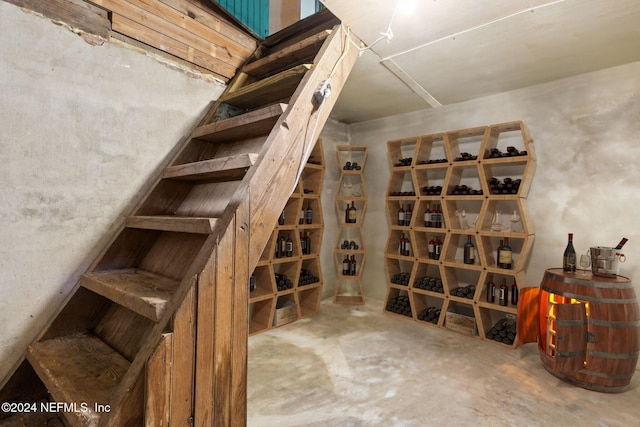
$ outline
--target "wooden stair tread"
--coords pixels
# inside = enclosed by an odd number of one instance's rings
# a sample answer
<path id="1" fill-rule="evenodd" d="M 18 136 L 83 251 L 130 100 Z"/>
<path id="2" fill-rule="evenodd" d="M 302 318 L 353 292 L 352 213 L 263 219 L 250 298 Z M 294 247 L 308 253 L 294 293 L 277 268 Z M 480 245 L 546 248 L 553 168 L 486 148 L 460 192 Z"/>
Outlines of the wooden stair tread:
<path id="1" fill-rule="evenodd" d="M 158 215 L 156 216 L 135 216 L 127 217 L 125 221 L 125 226 L 131 228 L 136 228 L 152 230 L 190 233 L 205 234 L 210 234 L 214 231 L 217 220 L 216 218 L 196 217 L 185 217 L 169 215 Z"/>
<path id="2" fill-rule="evenodd" d="M 243 67 L 242 72 L 261 78 L 262 77 L 279 72 L 294 65 L 300 64 L 304 62 L 311 62 L 319 50 L 325 39 L 331 34 L 331 30 L 325 30 L 301 41 L 252 62 Z"/>
<path id="3" fill-rule="evenodd" d="M 268 135 L 281 114 L 286 110 L 288 104 L 277 103 L 253 111 L 209 124 L 198 127 L 191 136 L 192 139 L 198 139 L 213 142 L 231 141 L 242 138 L 250 138 L 259 136 Z"/>
<path id="4" fill-rule="evenodd" d="M 135 312 L 156 322 L 161 318 L 179 284 L 177 280 L 139 269 L 123 269 L 119 270 L 96 271 L 85 274 L 81 277 L 81 282 L 84 287 L 104 296 L 117 303 Z"/>
<path id="5" fill-rule="evenodd" d="M 164 178 L 169 178 L 189 180 L 232 180 L 241 179 L 249 168 L 254 165 L 260 155 L 256 153 L 247 153 L 197 162 L 182 164 L 169 167 L 164 170 L 162 176 Z"/>
<path id="6" fill-rule="evenodd" d="M 302 64 L 261 80 L 247 85 L 240 88 L 235 91 L 225 93 L 220 97 L 220 101 L 241 108 L 250 108 L 268 104 L 282 100 L 290 97 L 295 90 L 307 71 L 311 69 L 312 65 L 308 64 Z"/>
<path id="7" fill-rule="evenodd" d="M 95 425 L 101 414 L 94 412 L 94 404 L 108 405 L 112 393 L 130 366 L 129 362 L 122 356 L 97 337 L 86 333 L 79 333 L 35 343 L 29 347 L 27 358 L 45 385 L 52 396 L 54 401 L 76 403 L 79 407 L 82 402 L 87 403 L 88 407 L 86 411 L 65 412 L 65 417 L 74 425 L 82 426 L 89 425 Z"/>

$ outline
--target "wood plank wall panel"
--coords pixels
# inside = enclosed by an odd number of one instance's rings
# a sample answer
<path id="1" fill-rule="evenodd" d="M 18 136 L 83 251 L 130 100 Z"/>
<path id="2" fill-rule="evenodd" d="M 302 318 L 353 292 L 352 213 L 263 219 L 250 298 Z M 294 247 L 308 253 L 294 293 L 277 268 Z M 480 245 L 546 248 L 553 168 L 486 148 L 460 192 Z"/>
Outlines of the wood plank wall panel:
<path id="1" fill-rule="evenodd" d="M 248 260 L 250 212 L 248 208 L 249 204 L 246 200 L 239 205 L 234 218 L 221 239 L 198 280 L 196 360 L 195 411 L 195 426 L 246 426 L 246 375 L 248 328 L 248 291 L 249 269 Z"/>
<path id="2" fill-rule="evenodd" d="M 184 12 L 172 7 L 173 0 L 89 0 L 92 2 L 112 12 L 112 30 L 188 61 L 228 79 L 235 75 L 237 70 L 255 50 L 256 41 L 248 39 L 241 31 L 210 15 L 205 19 L 203 10 L 199 12 L 199 20 L 194 19 L 193 6 Z M 175 3 L 184 9 L 187 5 L 183 1 Z"/>
<path id="3" fill-rule="evenodd" d="M 4 0 L 7 2 L 39 13 L 53 20 L 62 22 L 79 31 L 97 35 L 105 39 L 109 39 L 110 25 L 106 11 L 81 0 Z"/>

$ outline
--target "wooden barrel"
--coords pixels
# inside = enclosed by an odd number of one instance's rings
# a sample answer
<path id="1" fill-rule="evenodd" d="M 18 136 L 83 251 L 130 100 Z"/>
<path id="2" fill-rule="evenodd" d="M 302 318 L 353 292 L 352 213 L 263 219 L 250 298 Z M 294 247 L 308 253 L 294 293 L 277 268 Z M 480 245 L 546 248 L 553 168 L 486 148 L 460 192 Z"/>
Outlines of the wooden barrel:
<path id="1" fill-rule="evenodd" d="M 596 276 L 588 272 L 567 273 L 560 269 L 549 269 L 545 273 L 541 286 L 540 306 L 545 307 L 546 315 L 541 312 L 539 349 L 544 366 L 548 371 L 562 379 L 588 389 L 606 392 L 621 392 L 628 386 L 635 371 L 640 351 L 640 310 L 633 287 L 629 279 L 621 276 L 610 278 Z M 554 331 L 548 329 L 551 323 Z"/>

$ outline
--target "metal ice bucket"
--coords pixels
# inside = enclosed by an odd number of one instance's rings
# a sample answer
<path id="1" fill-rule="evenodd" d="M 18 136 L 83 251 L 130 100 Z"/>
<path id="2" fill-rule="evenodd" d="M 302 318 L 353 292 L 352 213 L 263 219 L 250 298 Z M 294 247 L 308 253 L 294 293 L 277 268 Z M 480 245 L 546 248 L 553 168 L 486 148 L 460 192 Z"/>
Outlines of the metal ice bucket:
<path id="1" fill-rule="evenodd" d="M 599 247 L 591 247 L 590 250 L 592 269 L 592 273 L 595 275 L 605 277 L 616 277 L 619 271 L 620 263 L 625 261 L 626 259 L 625 255 L 618 249 L 607 247 L 597 246 Z"/>

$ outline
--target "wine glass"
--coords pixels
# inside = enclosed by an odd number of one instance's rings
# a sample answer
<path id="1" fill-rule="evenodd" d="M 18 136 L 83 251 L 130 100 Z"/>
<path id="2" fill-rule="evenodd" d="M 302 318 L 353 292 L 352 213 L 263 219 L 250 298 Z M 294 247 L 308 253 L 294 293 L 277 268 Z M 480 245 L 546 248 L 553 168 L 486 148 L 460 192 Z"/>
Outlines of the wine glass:
<path id="1" fill-rule="evenodd" d="M 581 254 L 580 256 L 579 263 L 582 268 L 583 266 L 583 275 L 587 275 L 587 269 L 590 265 L 591 264 L 590 255 L 586 254 Z"/>

